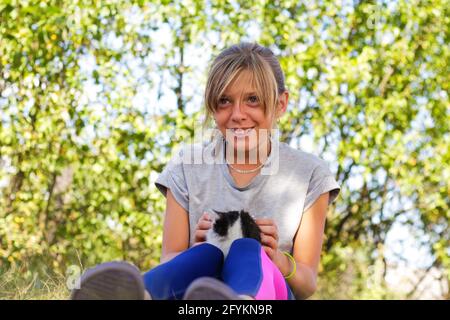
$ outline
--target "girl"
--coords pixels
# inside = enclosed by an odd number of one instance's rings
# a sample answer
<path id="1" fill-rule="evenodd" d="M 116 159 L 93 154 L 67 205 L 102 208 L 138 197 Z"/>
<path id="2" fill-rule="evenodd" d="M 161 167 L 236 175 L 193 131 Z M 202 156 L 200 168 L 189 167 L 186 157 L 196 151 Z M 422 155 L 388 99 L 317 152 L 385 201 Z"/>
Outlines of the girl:
<path id="1" fill-rule="evenodd" d="M 113 298 L 194 299 L 236 299 L 240 298 L 261 299 L 306 299 L 316 291 L 317 273 L 321 250 L 327 206 L 336 199 L 340 189 L 325 161 L 311 154 L 306 153 L 279 142 L 276 133 L 276 122 L 287 109 L 289 94 L 284 85 L 284 76 L 279 63 L 271 50 L 257 44 L 242 43 L 223 50 L 214 60 L 209 73 L 205 91 L 206 121 L 213 119 L 218 133 L 210 143 L 192 148 L 184 148 L 173 157 L 156 181 L 156 186 L 165 195 L 167 202 L 163 231 L 162 264 L 141 276 L 137 269 L 123 262 L 107 263 L 86 272 L 81 279 L 81 289 L 73 291 L 73 298 Z M 207 233 L 212 225 L 211 216 L 207 211 L 211 208 L 218 211 L 244 210 L 253 214 L 261 232 L 261 243 L 247 237 L 233 242 L 226 257 L 217 247 L 205 242 Z"/>

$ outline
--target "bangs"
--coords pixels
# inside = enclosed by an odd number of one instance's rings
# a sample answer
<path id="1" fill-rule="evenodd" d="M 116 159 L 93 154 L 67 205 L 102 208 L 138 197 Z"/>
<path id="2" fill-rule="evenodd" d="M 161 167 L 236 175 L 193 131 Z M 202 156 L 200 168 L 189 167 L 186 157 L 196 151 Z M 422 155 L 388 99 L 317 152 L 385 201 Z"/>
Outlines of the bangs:
<path id="1" fill-rule="evenodd" d="M 257 63 L 253 64 L 248 70 L 251 75 L 251 84 L 257 93 L 261 100 L 263 104 L 264 114 L 274 115 L 277 104 L 278 96 L 278 92 L 276 80 L 273 74 L 272 70 L 267 62 L 263 59 L 259 58 Z"/>
<path id="2" fill-rule="evenodd" d="M 205 101 L 207 112 L 211 115 L 217 111 L 219 99 L 223 96 L 228 87 L 241 75 L 243 71 L 248 71 L 251 77 L 250 81 L 253 91 L 255 91 L 263 106 L 264 114 L 273 114 L 276 107 L 276 103 L 278 99 L 278 90 L 276 80 L 273 74 L 272 70 L 267 62 L 257 56 L 250 56 L 249 59 L 243 59 L 235 58 L 216 65 L 212 68 L 205 92 Z"/>

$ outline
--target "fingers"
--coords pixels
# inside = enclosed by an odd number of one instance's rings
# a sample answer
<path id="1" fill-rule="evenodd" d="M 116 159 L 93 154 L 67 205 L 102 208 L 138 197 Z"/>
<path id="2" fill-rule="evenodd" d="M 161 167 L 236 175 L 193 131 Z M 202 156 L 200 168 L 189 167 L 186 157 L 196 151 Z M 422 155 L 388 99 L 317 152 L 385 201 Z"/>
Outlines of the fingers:
<path id="1" fill-rule="evenodd" d="M 278 248 L 278 242 L 274 237 L 263 234 L 261 236 L 261 243 L 263 246 L 267 246 L 275 250 Z"/>
<path id="2" fill-rule="evenodd" d="M 263 219 L 259 219 L 255 220 L 257 224 L 260 228 L 262 232 L 273 235 L 278 235 L 278 229 L 276 224 L 273 219 L 265 218 L 261 218 Z"/>
<path id="3" fill-rule="evenodd" d="M 202 242 L 206 241 L 206 237 L 208 230 L 196 230 L 195 235 L 195 242 Z"/>
<path id="4" fill-rule="evenodd" d="M 207 220 L 200 220 L 197 225 L 197 230 L 207 230 L 211 228 L 212 224 L 212 222 Z"/>
<path id="5" fill-rule="evenodd" d="M 279 238 L 278 235 L 278 231 L 276 226 L 274 225 L 270 225 L 272 226 L 261 226 L 259 227 L 261 232 L 266 235 L 273 237 L 277 242 Z"/>
<path id="6" fill-rule="evenodd" d="M 197 224 L 196 230 L 197 229 L 207 229 L 211 228 L 212 224 L 212 220 L 210 216 L 207 212 L 204 212 L 202 216 L 200 218 Z"/>
<path id="7" fill-rule="evenodd" d="M 263 219 L 257 219 L 256 222 L 258 225 L 261 231 L 264 235 L 269 236 L 273 238 L 275 242 L 278 242 L 279 238 L 278 233 L 278 229 L 273 219 L 265 218 L 261 218 Z"/>
<path id="8" fill-rule="evenodd" d="M 212 219 L 209 213 L 208 212 L 204 212 L 201 217 L 200 220 L 205 220 L 212 221 Z"/>
<path id="9" fill-rule="evenodd" d="M 270 225 L 276 225 L 273 219 L 267 218 L 257 218 L 259 219 L 255 219 L 255 221 L 259 226 Z"/>
<path id="10" fill-rule="evenodd" d="M 208 231 L 212 226 L 212 220 L 209 214 L 205 212 L 204 212 L 202 216 L 200 218 L 197 224 L 195 232 L 194 242 L 196 243 L 200 243 L 206 241 L 206 236 Z"/>
<path id="11" fill-rule="evenodd" d="M 261 231 L 261 243 L 266 253 L 270 259 L 273 259 L 276 251 L 278 250 L 278 239 L 279 241 L 278 231 L 277 227 L 273 219 L 263 218 L 261 219 L 257 219 L 256 221 Z"/>

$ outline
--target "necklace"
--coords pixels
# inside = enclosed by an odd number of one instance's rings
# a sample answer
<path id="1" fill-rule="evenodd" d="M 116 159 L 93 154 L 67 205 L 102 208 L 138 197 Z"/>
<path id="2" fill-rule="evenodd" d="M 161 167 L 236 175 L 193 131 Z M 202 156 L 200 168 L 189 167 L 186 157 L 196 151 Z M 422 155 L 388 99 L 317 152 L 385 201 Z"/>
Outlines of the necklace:
<path id="1" fill-rule="evenodd" d="M 233 170 L 239 173 L 243 174 L 247 174 L 255 172 L 261 168 L 263 165 L 264 167 L 264 163 L 263 163 L 257 167 L 253 169 L 248 170 L 244 170 L 235 168 L 230 164 L 229 164 L 227 160 L 227 165 Z"/>
<path id="2" fill-rule="evenodd" d="M 235 168 L 230 164 L 226 158 L 225 154 L 224 156 L 224 159 L 228 167 L 229 167 L 233 170 L 237 172 L 242 174 L 246 174 L 253 173 L 257 171 L 262 167 L 266 164 L 264 163 L 262 163 L 257 167 L 253 169 L 248 170 L 244 170 Z M 226 150 L 226 142 L 224 138 L 223 141 L 224 150 Z"/>
<path id="3" fill-rule="evenodd" d="M 247 170 L 243 170 L 235 168 L 234 169 L 232 165 L 228 163 L 228 161 L 227 160 L 227 165 L 233 170 L 239 173 L 243 173 L 243 174 L 256 172 L 257 171 L 265 164 L 263 163 L 255 168 L 253 169 Z"/>

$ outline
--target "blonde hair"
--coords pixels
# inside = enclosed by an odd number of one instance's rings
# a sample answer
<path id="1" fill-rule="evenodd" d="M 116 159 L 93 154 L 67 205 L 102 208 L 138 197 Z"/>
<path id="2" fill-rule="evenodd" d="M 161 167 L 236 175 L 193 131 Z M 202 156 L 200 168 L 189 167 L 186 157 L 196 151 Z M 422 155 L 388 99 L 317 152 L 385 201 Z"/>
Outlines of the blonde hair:
<path id="1" fill-rule="evenodd" d="M 232 83 L 243 70 L 250 71 L 252 79 L 252 84 L 255 88 L 259 97 L 263 104 L 264 115 L 270 114 L 274 123 L 275 112 L 278 102 L 279 95 L 285 91 L 284 76 L 278 60 L 270 49 L 255 43 L 248 43 L 244 42 L 233 46 L 224 50 L 214 59 L 209 72 L 204 96 L 206 113 L 204 127 L 208 126 L 213 114 L 216 112 L 219 100 L 230 83 Z"/>

